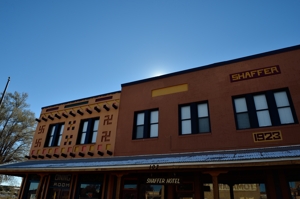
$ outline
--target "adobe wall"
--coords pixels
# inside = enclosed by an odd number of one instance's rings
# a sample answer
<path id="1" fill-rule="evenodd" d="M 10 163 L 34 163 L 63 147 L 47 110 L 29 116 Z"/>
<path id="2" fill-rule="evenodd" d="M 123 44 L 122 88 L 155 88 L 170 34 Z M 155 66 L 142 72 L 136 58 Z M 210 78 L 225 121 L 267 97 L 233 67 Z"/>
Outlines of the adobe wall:
<path id="1" fill-rule="evenodd" d="M 40 117 L 39 117 L 37 126 L 28 158 L 32 160 L 40 159 L 39 160 L 82 158 L 105 157 L 114 155 L 115 139 L 118 114 L 119 110 L 120 92 L 117 93 L 107 94 L 64 103 L 43 108 Z M 100 118 L 96 143 L 78 144 L 78 138 L 80 125 L 81 121 L 91 118 Z M 60 146 L 47 146 L 46 139 L 49 133 L 49 127 L 54 124 L 58 124 L 59 123 L 63 123 L 64 127 Z"/>
<path id="2" fill-rule="evenodd" d="M 122 88 L 122 98 L 117 130 L 115 155 L 120 156 L 147 154 L 155 154 L 206 151 L 215 150 L 238 149 L 275 146 L 294 145 L 300 143 L 299 124 L 295 124 L 243 130 L 237 130 L 235 122 L 232 96 L 258 92 L 282 88 L 288 88 L 292 97 L 292 101 L 296 111 L 298 120 L 300 120 L 300 50 L 295 50 L 272 55 L 251 59 L 209 68 L 192 72 L 178 74 L 173 76 L 153 78 L 152 80 L 125 85 Z M 210 133 L 187 135 L 179 135 L 178 105 L 202 101 L 208 101 L 211 129 Z M 152 138 L 133 140 L 134 112 L 159 108 L 159 134 L 157 138 Z M 266 76 L 255 78 L 249 78 L 242 81 L 231 82 L 230 75 L 247 71 L 266 68 Z M 260 142 L 254 142 L 253 133 L 260 132 L 277 131 L 281 131 L 282 136 L 282 140 L 278 141 Z M 152 91 L 163 88 L 168 88 L 173 86 L 188 84 L 188 90 L 176 93 L 163 95 L 152 97 Z M 273 69 L 267 69 L 274 66 L 279 66 L 280 70 L 280 74 L 267 75 Z M 236 79 L 238 76 L 231 76 Z"/>

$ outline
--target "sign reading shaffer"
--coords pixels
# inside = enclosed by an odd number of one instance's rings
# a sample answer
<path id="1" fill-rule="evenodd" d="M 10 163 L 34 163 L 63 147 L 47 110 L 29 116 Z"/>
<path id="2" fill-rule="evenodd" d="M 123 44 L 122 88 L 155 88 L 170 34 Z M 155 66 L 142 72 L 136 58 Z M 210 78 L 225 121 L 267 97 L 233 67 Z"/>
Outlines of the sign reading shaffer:
<path id="1" fill-rule="evenodd" d="M 146 180 L 146 184 L 180 184 L 180 178 L 147 178 Z"/>
<path id="2" fill-rule="evenodd" d="M 241 72 L 232 74 L 230 74 L 230 78 L 231 82 L 234 82 L 243 80 L 247 80 L 249 79 L 262 77 L 279 74 L 281 73 L 280 69 L 278 65 L 274 66 L 268 67 L 258 69 Z"/>

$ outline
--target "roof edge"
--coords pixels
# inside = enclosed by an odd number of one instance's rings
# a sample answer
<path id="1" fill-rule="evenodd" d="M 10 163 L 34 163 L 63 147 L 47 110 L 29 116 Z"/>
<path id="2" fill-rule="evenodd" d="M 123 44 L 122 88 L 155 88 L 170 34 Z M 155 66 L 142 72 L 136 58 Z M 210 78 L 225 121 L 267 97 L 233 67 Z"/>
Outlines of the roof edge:
<path id="1" fill-rule="evenodd" d="M 155 77 L 152 77 L 135 81 L 121 84 L 121 87 L 124 87 L 132 85 L 160 79 L 177 75 L 193 72 L 210 68 L 217 67 L 223 65 L 235 63 L 252 59 L 268 56 L 276 54 L 278 54 L 291 51 L 298 50 L 300 49 L 300 45 L 294 45 L 296 46 L 292 46 L 279 49 L 265 52 L 248 56 L 243 57 L 225 61 L 217 62 L 215 63 L 197 67 L 189 69 L 171 73 Z"/>
<path id="2" fill-rule="evenodd" d="M 92 98 L 99 97 L 103 96 L 110 95 L 118 93 L 121 93 L 121 91 L 114 91 L 116 92 L 112 92 L 98 95 L 88 97 L 74 100 L 65 102 L 52 105 L 42 107 L 41 109 L 48 108 L 55 106 L 57 106 L 65 104 L 72 103 L 84 100 L 87 100 Z"/>

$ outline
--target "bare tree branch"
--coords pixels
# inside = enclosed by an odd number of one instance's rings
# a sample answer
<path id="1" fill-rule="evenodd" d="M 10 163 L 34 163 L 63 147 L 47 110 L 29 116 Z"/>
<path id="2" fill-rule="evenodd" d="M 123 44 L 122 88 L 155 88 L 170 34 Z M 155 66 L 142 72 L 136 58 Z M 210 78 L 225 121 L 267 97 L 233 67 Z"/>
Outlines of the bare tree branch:
<path id="1" fill-rule="evenodd" d="M 20 161 L 24 160 L 25 155 L 28 154 L 28 150 L 29 150 L 35 128 L 35 120 L 34 113 L 27 109 L 29 106 L 26 102 L 28 95 L 25 93 L 21 93 L 15 92 L 13 93 L 7 93 L 3 101 L 2 105 L 0 109 L 0 164 Z M 4 180 L 12 178 L 6 176 L 0 176 L 0 183 Z"/>

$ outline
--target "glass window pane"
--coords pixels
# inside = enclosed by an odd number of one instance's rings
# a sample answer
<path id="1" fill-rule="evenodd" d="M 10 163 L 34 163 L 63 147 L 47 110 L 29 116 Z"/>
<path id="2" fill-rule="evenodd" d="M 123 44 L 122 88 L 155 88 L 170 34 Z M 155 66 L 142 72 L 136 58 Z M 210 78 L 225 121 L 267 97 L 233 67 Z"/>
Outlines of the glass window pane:
<path id="1" fill-rule="evenodd" d="M 158 124 L 152 124 L 150 127 L 150 137 L 158 137 Z"/>
<path id="2" fill-rule="evenodd" d="M 261 183 L 243 184 L 237 184 L 237 183 L 232 187 L 233 193 L 233 197 L 230 197 L 230 186 L 227 184 L 223 184 L 219 183 L 219 193 L 223 195 L 221 196 L 224 196 L 219 198 L 228 199 L 232 198 L 239 199 L 267 199 L 267 195 L 265 191 L 265 184 Z M 208 199 L 212 199 L 211 194 L 213 193 L 206 192 L 207 195 L 205 195 Z M 212 184 L 211 183 L 211 187 L 209 187 L 210 191 L 214 191 L 211 188 L 212 188 Z"/>
<path id="3" fill-rule="evenodd" d="M 25 196 L 24 198 L 28 199 L 33 198 L 37 198 L 35 197 L 36 195 L 37 190 L 39 183 L 40 182 L 30 182 L 29 188 L 28 190 L 27 197 Z"/>
<path id="4" fill-rule="evenodd" d="M 152 111 L 150 117 L 150 123 L 158 123 L 158 111 Z"/>
<path id="5" fill-rule="evenodd" d="M 84 144 L 85 142 L 86 133 L 82 133 L 81 137 L 80 144 Z"/>
<path id="6" fill-rule="evenodd" d="M 49 139 L 48 146 L 51 146 L 53 138 L 52 135 Z"/>
<path id="7" fill-rule="evenodd" d="M 191 118 L 190 114 L 191 116 L 190 111 L 190 106 L 183 106 L 185 107 L 181 107 L 181 119 L 190 119 Z"/>
<path id="8" fill-rule="evenodd" d="M 166 198 L 165 189 L 164 190 L 164 185 L 158 185 L 142 184 L 141 186 L 140 184 L 139 192 L 140 196 L 144 196 L 138 198 L 149 199 L 162 199 Z M 136 198 L 131 195 L 132 196 L 127 198 Z M 184 198 L 188 199 L 187 197 Z"/>
<path id="9" fill-rule="evenodd" d="M 300 181 L 290 181 L 289 180 L 290 194 L 292 197 L 289 198 L 296 199 L 300 198 Z M 299 180 L 299 178 L 297 179 Z"/>
<path id="10" fill-rule="evenodd" d="M 236 98 L 238 99 L 234 99 L 235 107 L 237 113 L 243 112 L 247 112 L 247 107 L 245 98 Z"/>
<path id="11" fill-rule="evenodd" d="M 88 121 L 85 121 L 83 124 L 82 132 L 86 132 L 87 131 Z"/>
<path id="12" fill-rule="evenodd" d="M 60 132 L 59 135 L 62 135 L 63 133 L 64 128 L 64 124 L 62 124 L 60 128 Z"/>
<path id="13" fill-rule="evenodd" d="M 94 121 L 93 131 L 98 131 L 99 121 L 99 119 L 98 119 Z"/>
<path id="14" fill-rule="evenodd" d="M 137 126 L 136 133 L 136 138 L 143 138 L 144 136 L 144 126 Z"/>
<path id="15" fill-rule="evenodd" d="M 60 135 L 57 143 L 57 146 L 60 146 L 60 142 L 61 142 L 62 135 Z"/>
<path id="16" fill-rule="evenodd" d="M 51 136 L 53 136 L 56 128 L 56 126 L 52 126 L 51 132 Z"/>
<path id="17" fill-rule="evenodd" d="M 206 132 L 210 132 L 209 122 L 209 118 L 199 118 L 199 132 L 201 133 Z"/>
<path id="18" fill-rule="evenodd" d="M 82 199 L 98 199 L 100 197 L 101 189 L 101 184 L 97 183 L 81 183 L 80 185 L 79 198 Z"/>
<path id="19" fill-rule="evenodd" d="M 238 129 L 241 129 L 250 128 L 250 123 L 248 113 L 241 113 L 237 114 L 237 119 Z"/>
<path id="20" fill-rule="evenodd" d="M 261 94 L 263 95 L 258 95 L 254 96 L 254 99 L 256 110 L 268 109 L 268 107 L 265 95 Z"/>
<path id="21" fill-rule="evenodd" d="M 285 91 L 281 91 L 283 92 L 278 92 L 274 93 L 274 95 L 277 107 L 289 106 L 289 101 L 287 95 Z"/>
<path id="22" fill-rule="evenodd" d="M 294 123 L 294 121 L 292 113 L 290 107 L 285 107 L 287 108 L 282 108 L 278 109 L 278 111 L 281 123 L 282 124 Z"/>
<path id="23" fill-rule="evenodd" d="M 92 135 L 92 139 L 91 143 L 95 143 L 97 138 L 97 131 L 94 131 Z"/>
<path id="24" fill-rule="evenodd" d="M 137 121 L 136 125 L 143 125 L 144 123 L 144 113 L 140 113 L 138 114 L 137 115 Z"/>
<path id="25" fill-rule="evenodd" d="M 124 189 L 137 189 L 137 181 L 135 180 L 124 180 Z"/>
<path id="26" fill-rule="evenodd" d="M 258 111 L 257 114 L 258 122 L 260 127 L 267 126 L 271 126 L 272 124 L 270 118 L 269 111 L 267 110 L 263 111 Z"/>
<path id="27" fill-rule="evenodd" d="M 207 117 L 208 115 L 208 110 L 207 103 L 202 103 L 204 104 L 198 104 L 198 117 Z"/>
<path id="28" fill-rule="evenodd" d="M 191 120 L 184 120 L 186 121 L 182 121 L 182 129 L 181 130 L 182 134 L 191 134 Z"/>

